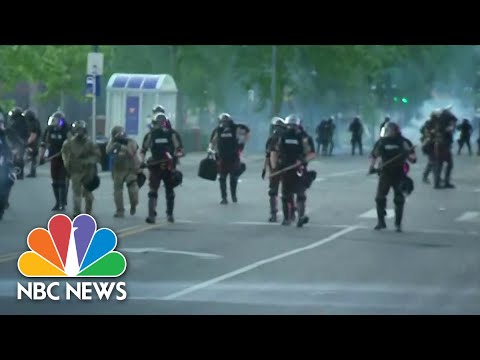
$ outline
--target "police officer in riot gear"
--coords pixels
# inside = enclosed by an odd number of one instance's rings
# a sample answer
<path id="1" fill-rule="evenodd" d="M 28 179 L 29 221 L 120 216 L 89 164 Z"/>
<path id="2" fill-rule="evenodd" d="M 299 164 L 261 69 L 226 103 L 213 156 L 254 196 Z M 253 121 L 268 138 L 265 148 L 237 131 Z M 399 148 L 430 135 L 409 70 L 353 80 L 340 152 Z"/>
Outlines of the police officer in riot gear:
<path id="1" fill-rule="evenodd" d="M 460 136 L 458 140 L 458 153 L 457 153 L 459 156 L 464 145 L 466 145 L 470 156 L 473 154 L 472 153 L 470 139 L 473 132 L 473 128 L 468 119 L 463 119 L 463 122 L 459 125 L 457 126 L 457 130 L 461 131 L 460 132 Z"/>
<path id="2" fill-rule="evenodd" d="M 124 207 L 123 188 L 126 185 L 130 202 L 130 214 L 134 216 L 139 201 L 138 196 L 139 188 L 137 180 L 140 169 L 140 161 L 138 157 L 138 145 L 135 140 L 130 139 L 126 136 L 124 128 L 120 126 L 115 126 L 111 132 L 111 137 L 106 147 L 107 154 L 111 154 L 113 157 L 112 174 L 114 190 L 114 200 L 116 208 L 115 217 L 124 217 L 125 208 Z"/>
<path id="3" fill-rule="evenodd" d="M 375 197 L 378 222 L 374 230 L 380 230 L 386 228 L 385 218 L 386 214 L 387 198 L 390 188 L 393 188 L 394 194 L 395 216 L 395 225 L 397 233 L 402 231 L 402 223 L 404 208 L 405 196 L 402 190 L 402 181 L 406 175 L 404 170 L 404 166 L 407 160 L 413 163 L 417 162 L 414 148 L 410 140 L 403 137 L 397 124 L 393 122 L 389 121 L 385 128 L 384 136 L 378 140 L 375 144 L 371 154 L 371 163 L 369 173 L 378 173 L 379 177 L 377 192 Z M 378 169 L 375 169 L 375 164 L 379 158 L 381 161 Z"/>
<path id="4" fill-rule="evenodd" d="M 451 173 L 453 169 L 453 162 L 452 147 L 454 140 L 453 132 L 455 131 L 457 119 L 450 110 L 450 107 L 436 111 L 433 118 L 434 136 L 434 150 L 435 164 L 434 173 L 435 175 L 434 188 L 439 189 L 443 188 L 448 189 L 452 189 L 456 187 L 451 183 Z M 444 162 L 446 164 L 444 181 L 441 184 L 441 176 Z"/>
<path id="5" fill-rule="evenodd" d="M 55 112 L 49 117 L 47 129 L 45 129 L 39 151 L 39 164 L 42 165 L 46 162 L 46 160 L 50 161 L 50 174 L 52 181 L 52 187 L 55 199 L 55 204 L 51 211 L 61 211 L 65 210 L 67 204 L 68 186 L 69 181 L 62 157 L 61 152 L 63 144 L 69 138 L 69 125 L 65 119 L 65 115 L 61 112 Z"/>
<path id="6" fill-rule="evenodd" d="M 13 185 L 16 178 L 15 174 L 12 172 L 13 168 L 13 157 L 7 137 L 5 129 L 5 117 L 3 113 L 4 112 L 0 112 L 0 220 L 2 220 L 5 211 L 8 207 L 8 201 L 10 190 Z"/>
<path id="7" fill-rule="evenodd" d="M 266 151 L 264 167 L 262 173 L 262 179 L 264 179 L 267 171 L 267 169 L 270 174 L 276 172 L 277 170 L 272 162 L 271 155 L 272 151 L 274 151 L 277 145 L 282 134 L 286 127 L 284 119 L 278 117 L 274 117 L 271 122 L 272 128 L 272 134 L 267 140 L 265 148 L 266 148 Z M 270 215 L 269 222 L 277 222 L 278 204 L 278 195 L 279 187 L 281 176 L 277 175 L 269 178 L 269 186 L 268 190 L 270 210 Z"/>
<path id="8" fill-rule="evenodd" d="M 156 210 L 157 206 L 158 192 L 161 182 L 163 181 L 165 188 L 167 221 L 173 224 L 174 220 L 173 214 L 175 194 L 174 189 L 175 185 L 175 165 L 174 156 L 180 156 L 181 152 L 180 143 L 177 137 L 168 126 L 168 120 L 164 113 L 158 113 L 152 121 L 152 129 L 146 136 L 141 152 L 141 161 L 144 167 L 148 167 L 149 171 L 149 181 L 148 206 L 148 216 L 145 221 L 150 224 L 155 223 L 157 214 Z M 145 165 L 145 156 L 149 150 L 152 156 Z"/>
<path id="9" fill-rule="evenodd" d="M 7 127 L 15 133 L 17 138 L 16 145 L 13 150 L 14 156 L 14 167 L 19 169 L 18 179 L 24 179 L 24 168 L 25 164 L 24 160 L 26 145 L 29 135 L 28 127 L 25 119 L 23 115 L 23 110 L 19 107 L 15 107 L 8 112 L 9 119 Z"/>
<path id="10" fill-rule="evenodd" d="M 282 134 L 277 144 L 276 151 L 271 154 L 274 159 L 275 168 L 281 173 L 282 195 L 282 207 L 284 218 L 282 225 L 290 225 L 293 220 L 295 209 L 296 208 L 298 212 L 298 216 L 297 227 L 301 227 L 310 220 L 305 214 L 306 204 L 306 188 L 302 180 L 303 174 L 307 160 L 307 155 L 315 153 L 315 150 L 310 148 L 309 142 L 300 129 L 300 119 L 295 115 L 289 115 L 285 120 L 287 128 Z M 295 194 L 296 196 L 296 205 L 295 202 Z"/>
<path id="11" fill-rule="evenodd" d="M 94 197 L 93 192 L 99 185 L 99 180 L 97 172 L 97 163 L 99 163 L 101 155 L 98 147 L 88 136 L 86 122 L 82 120 L 76 121 L 72 124 L 72 137 L 68 138 L 63 145 L 61 150 L 61 154 L 65 168 L 72 182 L 73 202 L 73 216 L 75 217 L 81 213 L 82 203 L 82 198 L 85 198 L 85 214 L 92 214 Z"/>
<path id="12" fill-rule="evenodd" d="M 422 147 L 422 151 L 427 157 L 427 163 L 423 172 L 422 181 L 426 184 L 431 184 L 428 178 L 430 173 L 434 168 L 435 163 L 434 152 L 434 131 L 433 122 L 432 118 L 436 115 L 433 112 L 430 117 L 423 125 L 420 130 L 421 135 L 420 140 Z"/>
<path id="13" fill-rule="evenodd" d="M 36 170 L 39 152 L 39 147 L 41 136 L 41 128 L 40 123 L 35 113 L 31 110 L 26 110 L 23 114 L 27 124 L 29 132 L 29 135 L 26 146 L 26 153 L 30 160 L 30 171 L 27 177 L 32 178 L 36 177 Z"/>
<path id="14" fill-rule="evenodd" d="M 352 145 L 351 153 L 353 157 L 355 154 L 356 147 L 360 148 L 359 149 L 359 155 L 363 155 L 362 139 L 363 133 L 363 126 L 358 116 L 356 116 L 353 120 L 351 124 L 349 126 L 349 132 L 351 132 L 351 147 Z"/>
<path id="15" fill-rule="evenodd" d="M 226 181 L 228 175 L 230 178 L 230 187 L 231 199 L 235 204 L 237 201 L 237 187 L 238 181 L 241 171 L 240 155 L 248 139 L 250 131 L 248 127 L 242 124 L 236 124 L 228 113 L 222 113 L 218 119 L 219 124 L 217 128 L 213 130 L 210 140 L 209 151 L 217 153 L 218 167 L 221 196 L 221 204 L 228 204 L 227 195 L 227 186 Z M 243 138 L 242 145 L 239 141 L 239 138 Z"/>
<path id="16" fill-rule="evenodd" d="M 180 144 L 179 149 L 179 153 L 181 153 L 183 157 L 184 155 L 184 149 L 182 139 L 179 133 L 173 127 L 170 120 L 167 116 L 167 128 L 169 128 L 175 135 Z M 166 116 L 165 108 L 161 105 L 155 105 L 152 110 L 153 119 L 157 114 L 165 114 Z M 175 156 L 172 154 L 174 157 L 175 166 L 179 164 L 179 157 Z M 145 141 L 147 135 L 146 134 L 143 140 L 144 141 Z"/>

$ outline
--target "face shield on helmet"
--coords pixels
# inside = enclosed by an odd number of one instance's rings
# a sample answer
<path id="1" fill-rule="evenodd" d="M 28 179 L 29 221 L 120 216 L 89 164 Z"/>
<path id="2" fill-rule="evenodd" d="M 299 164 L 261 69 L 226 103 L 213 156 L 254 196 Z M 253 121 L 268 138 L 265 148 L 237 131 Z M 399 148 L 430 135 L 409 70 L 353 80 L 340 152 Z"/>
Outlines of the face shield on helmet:
<path id="1" fill-rule="evenodd" d="M 112 139 L 119 139 L 126 138 L 126 134 L 124 128 L 120 126 L 116 126 L 112 129 L 111 134 Z"/>
<path id="2" fill-rule="evenodd" d="M 160 113 L 154 116 L 151 124 L 153 129 L 168 129 L 169 122 L 168 119 L 165 114 L 161 113 Z"/>
<path id="3" fill-rule="evenodd" d="M 155 105 L 152 110 L 152 114 L 155 115 L 161 113 L 165 114 L 165 110 L 163 106 L 159 105 Z"/>
<path id="4" fill-rule="evenodd" d="M 82 120 L 78 121 L 75 121 L 72 125 L 72 133 L 78 137 L 81 138 L 85 138 L 87 134 L 87 129 L 86 122 Z"/>
<path id="5" fill-rule="evenodd" d="M 399 125 L 393 122 L 390 122 L 386 125 L 385 130 L 385 136 L 388 137 L 394 137 L 399 135 L 400 134 L 400 130 Z"/>
<path id="6" fill-rule="evenodd" d="M 226 113 L 221 113 L 218 118 L 218 122 L 220 127 L 226 127 L 232 124 L 233 122 L 233 120 L 230 114 Z"/>
<path id="7" fill-rule="evenodd" d="M 286 117 L 288 118 L 285 119 L 285 123 L 287 127 L 287 128 L 291 128 L 296 129 L 300 127 L 301 123 L 300 118 L 296 115 L 293 114 Z"/>
<path id="8" fill-rule="evenodd" d="M 65 121 L 65 115 L 61 112 L 56 112 L 50 116 L 48 122 L 48 126 L 53 126 L 58 129 L 59 128 L 63 128 L 66 122 Z"/>

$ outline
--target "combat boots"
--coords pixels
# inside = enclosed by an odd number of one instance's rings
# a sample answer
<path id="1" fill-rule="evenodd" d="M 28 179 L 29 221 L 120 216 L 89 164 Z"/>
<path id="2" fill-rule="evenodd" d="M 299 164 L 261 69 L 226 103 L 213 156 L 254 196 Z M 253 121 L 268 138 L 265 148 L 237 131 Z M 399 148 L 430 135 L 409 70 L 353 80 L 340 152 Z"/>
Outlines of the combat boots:
<path id="1" fill-rule="evenodd" d="M 385 217 L 387 213 L 385 209 L 386 205 L 386 201 L 378 200 L 377 199 L 377 204 L 376 206 L 378 223 L 377 224 L 374 228 L 375 230 L 379 230 L 384 229 L 387 227 L 385 221 Z"/>
<path id="2" fill-rule="evenodd" d="M 402 223 L 404 207 L 403 205 L 397 205 L 399 206 L 395 206 L 395 227 L 397 232 L 402 232 Z"/>
<path id="3" fill-rule="evenodd" d="M 50 210 L 55 211 L 59 211 L 61 206 L 59 196 L 59 188 L 58 184 L 52 184 L 53 194 L 54 192 L 55 202 L 56 200 L 54 207 Z"/>
<path id="4" fill-rule="evenodd" d="M 277 204 L 277 197 L 275 196 L 270 196 L 269 202 L 270 204 L 270 211 L 271 215 L 269 219 L 269 222 L 273 222 L 271 223 L 277 222 L 277 211 L 278 213 Z"/>
<path id="5" fill-rule="evenodd" d="M 238 179 L 230 176 L 230 186 L 231 198 L 233 203 L 237 203 L 237 189 Z"/>

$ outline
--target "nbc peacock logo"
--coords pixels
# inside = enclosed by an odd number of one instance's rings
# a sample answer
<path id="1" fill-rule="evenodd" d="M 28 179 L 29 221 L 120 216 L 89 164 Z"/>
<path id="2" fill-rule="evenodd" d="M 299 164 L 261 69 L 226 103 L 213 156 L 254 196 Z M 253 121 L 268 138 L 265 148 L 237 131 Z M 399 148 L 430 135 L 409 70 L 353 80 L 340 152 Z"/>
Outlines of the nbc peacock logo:
<path id="1" fill-rule="evenodd" d="M 92 216 L 85 214 L 79 215 L 72 220 L 67 216 L 60 213 L 51 217 L 48 223 L 48 230 L 43 228 L 35 228 L 28 234 L 27 243 L 31 251 L 24 252 L 19 258 L 17 264 L 19 272 L 24 276 L 30 278 L 115 278 L 120 276 L 125 272 L 127 263 L 123 254 L 114 250 L 117 245 L 117 236 L 111 229 L 105 228 L 97 229 L 96 221 Z M 90 299 L 83 294 L 91 292 L 93 287 L 100 299 L 104 296 L 108 299 L 114 287 L 126 296 L 124 288 L 125 283 L 91 282 L 84 281 L 73 286 L 66 282 L 66 296 L 68 301 L 73 293 L 81 300 Z M 26 294 L 30 299 L 41 300 L 48 297 L 56 301 L 60 298 L 52 293 L 53 288 L 61 286 L 59 282 L 52 282 L 48 286 L 40 282 L 30 282 L 26 288 L 19 283 L 17 289 L 17 298 L 21 299 L 21 294 Z"/>

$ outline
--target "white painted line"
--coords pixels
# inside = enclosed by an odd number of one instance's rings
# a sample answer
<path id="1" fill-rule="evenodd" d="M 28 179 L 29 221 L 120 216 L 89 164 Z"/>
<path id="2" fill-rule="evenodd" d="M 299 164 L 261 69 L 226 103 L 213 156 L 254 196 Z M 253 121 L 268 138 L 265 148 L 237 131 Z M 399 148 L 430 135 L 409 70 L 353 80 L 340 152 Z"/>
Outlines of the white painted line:
<path id="1" fill-rule="evenodd" d="M 377 219 L 377 212 L 375 208 L 372 209 L 358 216 L 360 218 L 366 218 L 373 219 Z M 387 209 L 387 215 L 386 217 L 387 219 L 395 217 L 394 216 L 394 210 L 392 209 Z"/>
<path id="2" fill-rule="evenodd" d="M 323 239 L 304 247 L 297 248 L 272 257 L 262 260 L 256 262 L 236 270 L 212 279 L 187 288 L 181 291 L 163 297 L 163 300 L 173 300 L 205 288 L 209 286 L 234 277 L 250 271 L 262 266 L 291 256 L 303 252 L 314 249 L 320 246 L 330 242 L 353 231 L 357 230 L 358 226 L 351 226 L 347 228 L 339 231 Z"/>
<path id="3" fill-rule="evenodd" d="M 480 217 L 480 212 L 472 211 L 467 211 L 469 212 L 464 212 L 461 216 L 455 219 L 455 221 L 462 222 L 471 221 L 477 218 L 478 217 Z"/>
<path id="4" fill-rule="evenodd" d="M 244 221 L 241 221 L 237 222 L 232 222 L 227 224 L 230 225 L 236 225 L 255 226 L 280 226 L 280 221 L 275 222 L 277 223 L 264 222 Z M 310 223 L 310 222 L 304 227 L 311 227 L 332 228 L 347 228 L 352 225 L 334 225 L 318 224 Z"/>
<path id="5" fill-rule="evenodd" d="M 480 194 L 480 188 L 476 189 L 475 188 L 474 192 L 479 192 Z"/>
<path id="6" fill-rule="evenodd" d="M 215 254 L 196 252 L 182 251 L 174 250 L 170 250 L 162 248 L 123 248 L 118 251 L 129 253 L 136 253 L 140 254 L 156 252 L 157 253 L 162 253 L 175 254 L 192 256 L 211 259 L 215 259 L 222 258 L 222 256 Z"/>
<path id="7" fill-rule="evenodd" d="M 364 173 L 368 172 L 364 169 L 360 169 L 356 170 L 353 170 L 341 172 L 334 173 L 323 175 L 326 177 L 341 177 L 347 175 L 352 175 L 357 173 L 366 172 Z"/>
<path id="8" fill-rule="evenodd" d="M 315 182 L 321 182 L 326 181 L 326 178 L 317 178 L 316 177 Z"/>

